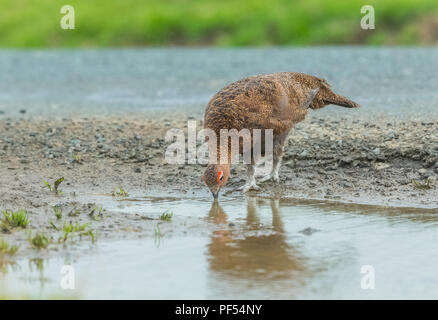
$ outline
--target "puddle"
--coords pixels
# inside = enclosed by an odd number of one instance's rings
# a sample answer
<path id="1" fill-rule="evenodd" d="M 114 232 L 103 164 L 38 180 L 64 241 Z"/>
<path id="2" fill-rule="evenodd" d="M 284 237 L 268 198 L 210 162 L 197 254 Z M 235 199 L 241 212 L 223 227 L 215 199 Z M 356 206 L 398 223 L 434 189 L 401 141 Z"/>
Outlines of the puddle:
<path id="1" fill-rule="evenodd" d="M 170 232 L 159 236 L 117 241 L 98 241 L 95 246 L 86 245 L 80 255 L 61 253 L 56 257 L 43 260 L 22 259 L 9 266 L 0 275 L 0 296 L 37 298 L 66 297 L 76 298 L 189 299 L 304 299 L 321 298 L 348 299 L 352 298 L 367 299 L 391 298 L 438 299 L 438 209 L 391 208 L 297 200 L 282 201 L 257 198 L 221 199 L 220 205 L 201 199 L 139 198 L 126 201 L 106 201 L 105 208 L 151 217 L 170 209 L 174 214 L 170 227 L 176 231 L 181 223 L 196 221 L 186 233 Z M 61 268 L 65 264 L 74 266 L 75 290 L 63 290 L 60 285 L 62 279 Z M 361 289 L 361 281 L 367 274 L 360 273 L 363 266 L 373 266 L 375 289 Z"/>

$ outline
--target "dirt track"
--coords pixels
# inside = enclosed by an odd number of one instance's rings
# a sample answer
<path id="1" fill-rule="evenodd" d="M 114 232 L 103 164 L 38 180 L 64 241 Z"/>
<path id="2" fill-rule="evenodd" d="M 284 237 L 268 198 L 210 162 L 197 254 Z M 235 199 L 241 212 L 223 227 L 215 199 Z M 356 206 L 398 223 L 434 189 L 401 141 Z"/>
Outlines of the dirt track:
<path id="1" fill-rule="evenodd" d="M 109 194 L 115 187 L 121 187 L 147 195 L 154 194 L 204 196 L 208 194 L 201 181 L 202 165 L 170 165 L 163 158 L 168 143 L 164 142 L 165 132 L 171 128 L 185 128 L 188 120 L 126 118 L 43 120 L 4 120 L 0 122 L 0 152 L 2 183 L 2 207 L 38 205 L 44 205 L 44 180 L 53 180 L 61 176 L 66 178 L 63 188 L 73 192 L 89 191 Z M 289 138 L 281 171 L 281 184 L 265 183 L 263 193 L 270 194 L 280 192 L 282 196 L 347 200 L 355 199 L 359 202 L 366 202 L 371 198 L 373 203 L 409 206 L 437 206 L 435 183 L 438 176 L 438 122 L 380 123 L 332 121 L 312 118 L 298 124 Z M 225 194 L 235 193 L 245 178 L 243 165 L 232 169 L 232 176 Z M 428 176 L 431 182 L 428 186 L 420 187 Z M 198 129 L 202 128 L 202 121 L 198 119 Z M 38 194 L 42 200 L 34 199 Z"/>

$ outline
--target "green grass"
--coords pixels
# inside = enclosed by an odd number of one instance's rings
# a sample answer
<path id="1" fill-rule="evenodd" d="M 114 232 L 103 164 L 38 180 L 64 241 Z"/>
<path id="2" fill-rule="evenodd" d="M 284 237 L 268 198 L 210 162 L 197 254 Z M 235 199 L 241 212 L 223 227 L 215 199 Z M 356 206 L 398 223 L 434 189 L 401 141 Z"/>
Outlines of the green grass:
<path id="1" fill-rule="evenodd" d="M 62 209 L 60 207 L 56 206 L 53 207 L 53 208 L 55 215 L 58 220 L 62 218 Z"/>
<path id="2" fill-rule="evenodd" d="M 60 184 L 64 181 L 64 177 L 61 177 L 54 181 L 54 185 L 53 186 L 46 181 L 45 180 L 43 181 L 45 185 L 49 190 L 57 195 L 61 195 L 64 193 L 59 190 L 59 188 Z"/>
<path id="3" fill-rule="evenodd" d="M 52 220 L 49 220 L 49 224 L 53 229 L 58 230 L 59 230 L 59 229 Z"/>
<path id="4" fill-rule="evenodd" d="M 111 195 L 114 196 L 127 197 L 129 196 L 127 192 L 122 188 L 118 189 L 120 190 L 114 190 Z"/>
<path id="5" fill-rule="evenodd" d="M 89 215 L 90 218 L 96 221 L 100 220 L 103 216 L 102 212 L 103 210 L 103 206 L 101 205 L 97 205 L 99 206 L 95 206 L 88 215 Z"/>
<path id="6" fill-rule="evenodd" d="M 157 225 L 154 229 L 154 242 L 158 248 L 160 246 L 162 234 L 159 225 Z"/>
<path id="7" fill-rule="evenodd" d="M 348 44 L 358 43 L 373 44 L 409 44 L 428 43 L 421 35 L 422 21 L 429 18 L 437 20 L 438 0 L 369 0 L 365 2 L 361 0 L 308 0 L 304 1 L 282 0 L 202 0 L 127 0 L 119 1 L 97 0 L 72 0 L 65 3 L 54 0 L 0 0 L 0 47 L 58 47 L 139 46 L 196 45 L 239 46 Z M 376 29 L 372 31 L 362 31 L 359 26 L 362 15 L 359 10 L 365 3 L 375 7 Z M 75 30 L 61 30 L 60 25 L 60 7 L 65 4 L 72 5 L 75 9 Z"/>
<path id="8" fill-rule="evenodd" d="M 81 164 L 83 162 L 82 155 L 80 154 L 77 154 L 73 155 L 73 162 L 76 163 Z"/>
<path id="9" fill-rule="evenodd" d="M 6 241 L 2 239 L 1 241 L 0 239 L 0 257 L 2 254 L 6 254 L 10 255 L 15 254 L 18 250 L 18 246 L 14 245 L 11 245 Z"/>
<path id="10" fill-rule="evenodd" d="M 76 222 L 74 225 L 72 222 L 67 223 L 65 221 L 62 229 L 63 235 L 59 238 L 59 242 L 65 242 L 67 241 L 69 237 L 71 237 L 75 234 L 79 235 L 79 237 L 86 236 L 90 236 L 92 243 L 96 242 L 97 236 L 97 230 L 93 231 L 91 228 L 87 229 L 88 225 L 88 223 L 83 224 L 81 225 Z"/>
<path id="11" fill-rule="evenodd" d="M 2 231 L 7 232 L 14 228 L 26 228 L 29 223 L 28 215 L 26 210 L 22 209 L 21 209 L 17 211 L 3 211 L 3 216 L 1 222 L 1 227 Z"/>
<path id="12" fill-rule="evenodd" d="M 28 238 L 28 240 L 31 246 L 34 248 L 39 250 L 47 248 L 48 244 L 49 246 L 50 240 L 49 238 L 46 234 L 42 233 L 37 233 L 34 237 L 30 231 Z"/>
<path id="13" fill-rule="evenodd" d="M 171 221 L 171 220 L 173 216 L 173 212 L 165 211 L 164 213 L 160 215 L 160 220 L 167 221 Z"/>
<path id="14" fill-rule="evenodd" d="M 423 181 L 419 181 L 414 179 L 412 181 L 413 186 L 418 189 L 431 189 L 432 187 L 431 181 L 430 178 L 425 178 L 427 179 L 423 179 Z"/>

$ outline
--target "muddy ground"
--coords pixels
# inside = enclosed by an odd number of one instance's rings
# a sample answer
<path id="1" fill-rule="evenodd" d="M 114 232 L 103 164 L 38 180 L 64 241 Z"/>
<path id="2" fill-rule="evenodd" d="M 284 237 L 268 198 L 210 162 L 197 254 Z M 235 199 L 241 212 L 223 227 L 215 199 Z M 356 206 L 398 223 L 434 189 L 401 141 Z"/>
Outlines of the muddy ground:
<path id="1" fill-rule="evenodd" d="M 185 128 L 188 120 L 197 120 L 198 130 L 202 127 L 202 120 L 190 118 L 158 118 L 150 119 L 145 116 L 136 116 L 66 119 L 32 119 L 24 117 L 0 120 L 0 210 L 27 209 L 31 222 L 27 229 L 48 234 L 52 242 L 45 254 L 58 250 L 66 244 L 57 240 L 62 236 L 62 226 L 65 221 L 89 224 L 87 228 L 98 231 L 98 240 L 125 237 L 153 237 L 160 215 L 148 217 L 137 214 L 122 214 L 104 209 L 99 215 L 99 203 L 92 202 L 93 196 L 102 195 L 120 201 L 152 196 L 183 198 L 201 197 L 211 202 L 211 196 L 201 181 L 203 165 L 169 165 L 163 158 L 168 143 L 164 139 L 166 131 L 172 128 Z M 438 121 L 422 122 L 352 121 L 310 117 L 296 126 L 289 138 L 278 184 L 271 182 L 260 184 L 263 190 L 259 192 L 251 191 L 250 194 L 266 197 L 299 198 L 396 206 L 438 208 L 438 196 L 436 186 L 438 182 Z M 25 255 L 34 252 L 27 240 L 29 230 L 16 229 L 1 233 L 1 238 L 20 245 L 19 255 Z M 162 223 L 161 232 L 165 234 L 191 232 L 201 225 L 200 220 L 184 221 L 175 214 L 172 224 Z M 241 165 L 232 169 L 232 175 L 222 195 L 243 197 L 238 188 L 245 183 L 245 168 Z M 51 184 L 60 177 L 66 178 L 60 186 L 62 194 L 57 195 L 44 185 L 45 180 Z M 57 219 L 52 209 L 57 205 L 62 211 L 62 218 Z M 128 197 L 116 193 L 121 188 L 128 193 Z"/>

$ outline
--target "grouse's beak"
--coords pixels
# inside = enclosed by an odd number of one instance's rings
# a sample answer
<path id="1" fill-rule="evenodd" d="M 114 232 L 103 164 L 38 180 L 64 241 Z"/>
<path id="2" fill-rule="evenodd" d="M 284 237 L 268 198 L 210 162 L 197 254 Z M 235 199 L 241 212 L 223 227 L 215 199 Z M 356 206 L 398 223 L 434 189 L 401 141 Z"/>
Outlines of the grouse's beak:
<path id="1" fill-rule="evenodd" d="M 360 105 L 353 101 L 341 95 L 335 94 L 323 98 L 324 102 L 348 108 L 358 108 L 361 106 Z"/>

